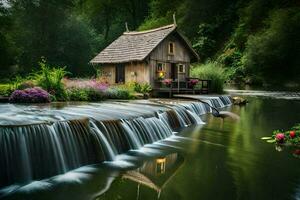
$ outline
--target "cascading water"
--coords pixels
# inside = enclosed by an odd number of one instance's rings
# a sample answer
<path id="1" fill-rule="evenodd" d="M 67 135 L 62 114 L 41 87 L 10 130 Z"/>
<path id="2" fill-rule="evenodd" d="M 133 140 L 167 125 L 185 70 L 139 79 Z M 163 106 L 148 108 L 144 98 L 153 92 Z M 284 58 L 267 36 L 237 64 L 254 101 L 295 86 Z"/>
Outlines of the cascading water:
<path id="1" fill-rule="evenodd" d="M 78 107 L 73 111 L 69 109 L 55 112 L 55 119 L 62 119 L 65 121 L 55 121 L 51 123 L 39 123 L 47 114 L 37 116 L 35 109 L 32 115 L 22 112 L 22 117 L 30 116 L 28 122 L 35 118 L 39 124 L 25 125 L 22 123 L 19 125 L 9 121 L 0 122 L 0 187 L 6 186 L 12 184 L 25 184 L 33 180 L 41 179 L 64 173 L 68 171 L 84 165 L 94 164 L 114 160 L 117 154 L 125 153 L 129 150 L 138 149 L 147 144 L 162 140 L 173 135 L 173 132 L 179 129 L 192 124 L 202 124 L 203 122 L 199 116 L 211 111 L 210 107 L 201 102 L 183 102 L 175 105 L 167 106 L 162 109 L 161 105 L 155 104 L 147 104 L 147 111 L 144 116 L 139 116 L 133 117 L 133 114 L 126 115 L 126 113 L 133 109 L 125 103 L 116 105 L 120 111 L 117 116 L 129 116 L 129 118 L 110 120 L 103 112 L 109 110 L 110 104 L 105 104 L 104 108 L 96 107 L 100 104 Z M 223 97 L 205 100 L 210 104 L 219 107 L 229 106 L 231 103 L 230 97 L 222 96 Z M 4 119 L 13 119 L 13 117 L 6 117 L 7 112 L 4 117 L 0 115 Z M 142 113 L 140 103 L 139 106 L 138 114 Z M 72 114 L 76 116 L 77 120 L 71 119 Z M 105 121 L 99 118 L 105 116 Z M 95 117 L 91 118 L 94 111 Z M 60 116 L 56 113 L 65 114 Z M 26 121 L 17 119 L 16 121 Z M 116 104 L 111 104 L 112 107 Z"/>

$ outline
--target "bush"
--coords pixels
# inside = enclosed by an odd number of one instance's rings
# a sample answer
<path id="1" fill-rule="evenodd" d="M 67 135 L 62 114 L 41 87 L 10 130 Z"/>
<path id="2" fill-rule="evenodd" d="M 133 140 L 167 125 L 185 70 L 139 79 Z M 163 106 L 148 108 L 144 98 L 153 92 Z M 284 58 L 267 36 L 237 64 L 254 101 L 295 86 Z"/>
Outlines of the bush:
<path id="1" fill-rule="evenodd" d="M 207 79 L 211 80 L 211 84 L 210 91 L 213 92 L 217 93 L 221 93 L 223 92 L 224 84 L 227 78 L 227 76 L 224 69 L 218 63 L 214 62 L 206 62 L 208 63 L 192 67 L 191 72 L 191 76 L 201 79 Z"/>
<path id="2" fill-rule="evenodd" d="M 10 84 L 0 84 L 0 96 L 10 96 L 13 91 L 13 86 Z"/>
<path id="3" fill-rule="evenodd" d="M 253 78 L 260 77 L 267 83 L 296 81 L 300 81 L 299 74 L 300 72 L 299 67 L 300 63 L 299 59 L 300 53 L 300 42 L 299 38 L 300 32 L 300 8 L 295 9 L 279 9 L 272 12 L 270 16 L 266 21 L 266 28 L 263 30 L 249 37 L 247 43 L 244 57 L 245 67 L 249 74 L 254 75 Z"/>
<path id="4" fill-rule="evenodd" d="M 133 97 L 133 95 L 132 95 L 130 90 L 127 88 L 123 86 L 117 86 L 109 88 L 106 92 L 107 98 L 112 99 L 132 99 Z"/>
<path id="5" fill-rule="evenodd" d="M 100 90 L 97 90 L 93 88 L 69 88 L 67 91 L 68 99 L 72 101 L 100 101 L 106 99 L 106 96 L 104 92 Z"/>
<path id="6" fill-rule="evenodd" d="M 33 74 L 32 74 L 31 78 L 36 81 L 36 84 L 49 92 L 50 94 L 55 96 L 57 100 L 63 101 L 67 99 L 67 96 L 62 80 L 66 74 L 68 74 L 69 73 L 65 71 L 65 68 L 57 67 L 59 68 L 51 68 L 49 67 L 44 59 L 42 59 L 42 60 L 39 64 L 41 68 L 40 71 L 38 71 Z"/>
<path id="7" fill-rule="evenodd" d="M 32 88 L 30 88 L 23 90 L 15 90 L 11 95 L 9 99 L 10 102 L 15 103 L 49 103 L 50 101 L 50 94 L 46 91 L 40 88 L 36 87 Z"/>
<path id="8" fill-rule="evenodd" d="M 31 80 L 27 80 L 29 81 L 25 81 L 19 84 L 17 88 L 17 89 L 22 90 L 29 88 L 31 88 L 35 87 L 35 83 Z"/>
<path id="9" fill-rule="evenodd" d="M 134 89 L 134 91 L 139 93 L 146 94 L 150 93 L 152 90 L 152 88 L 150 84 L 146 83 L 139 83 L 135 82 Z"/>

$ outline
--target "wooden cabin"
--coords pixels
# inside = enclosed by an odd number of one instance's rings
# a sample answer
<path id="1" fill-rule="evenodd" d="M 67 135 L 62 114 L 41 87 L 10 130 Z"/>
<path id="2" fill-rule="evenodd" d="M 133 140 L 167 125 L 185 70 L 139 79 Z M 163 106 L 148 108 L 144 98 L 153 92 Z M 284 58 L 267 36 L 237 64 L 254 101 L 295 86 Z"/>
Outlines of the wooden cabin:
<path id="1" fill-rule="evenodd" d="M 167 26 L 145 31 L 139 31 L 125 32 L 90 61 L 93 65 L 98 67 L 101 78 L 110 84 L 134 82 L 142 83 L 146 82 L 150 84 L 154 90 L 159 90 L 163 88 L 162 83 L 163 79 L 170 79 L 178 86 L 172 85 L 177 89 L 182 87 L 186 87 L 186 82 L 189 77 L 190 63 L 198 61 L 199 57 L 185 37 L 179 32 L 176 25 L 172 24 Z"/>

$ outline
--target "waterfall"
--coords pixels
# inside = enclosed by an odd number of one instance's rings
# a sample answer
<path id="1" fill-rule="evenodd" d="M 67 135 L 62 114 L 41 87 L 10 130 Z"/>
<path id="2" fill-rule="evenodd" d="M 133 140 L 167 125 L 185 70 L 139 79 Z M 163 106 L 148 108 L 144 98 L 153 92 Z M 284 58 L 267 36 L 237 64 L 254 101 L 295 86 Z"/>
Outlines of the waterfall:
<path id="1" fill-rule="evenodd" d="M 34 180 L 41 179 L 64 173 L 73 169 L 86 165 L 100 163 L 104 161 L 113 161 L 117 155 L 134 149 L 138 149 L 145 145 L 170 137 L 177 130 L 193 124 L 204 124 L 200 116 L 211 111 L 210 107 L 204 103 L 200 102 L 182 102 L 174 105 L 167 105 L 162 109 L 156 105 L 150 108 L 152 115 L 148 111 L 147 115 L 133 117 L 132 113 L 129 118 L 110 120 L 99 120 L 89 117 L 82 119 L 83 115 L 78 115 L 81 119 L 74 120 L 57 121 L 50 123 L 44 123 L 28 125 L 0 125 L 0 187 L 6 186 L 12 184 L 24 184 Z M 231 99 L 227 96 L 218 97 L 204 100 L 212 106 L 221 107 L 231 105 Z M 96 116 L 104 115 L 104 112 Z M 77 107 L 76 113 L 80 111 Z M 85 109 L 83 113 L 88 113 Z M 57 116 L 61 119 L 65 119 L 64 118 Z"/>

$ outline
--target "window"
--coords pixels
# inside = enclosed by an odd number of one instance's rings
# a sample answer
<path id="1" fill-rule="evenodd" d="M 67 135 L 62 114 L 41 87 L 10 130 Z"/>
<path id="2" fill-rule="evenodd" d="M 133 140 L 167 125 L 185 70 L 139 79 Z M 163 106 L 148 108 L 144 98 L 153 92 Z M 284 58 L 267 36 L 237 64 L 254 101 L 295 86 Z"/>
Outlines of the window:
<path id="1" fill-rule="evenodd" d="M 169 49 L 168 47 L 169 53 L 169 54 L 173 55 L 175 51 L 175 46 L 174 42 L 170 42 L 169 45 Z"/>
<path id="2" fill-rule="evenodd" d="M 161 72 L 165 71 L 165 64 L 163 63 L 157 63 L 157 72 Z"/>
<path id="3" fill-rule="evenodd" d="M 185 73 L 185 65 L 181 64 L 178 64 L 178 73 Z"/>

